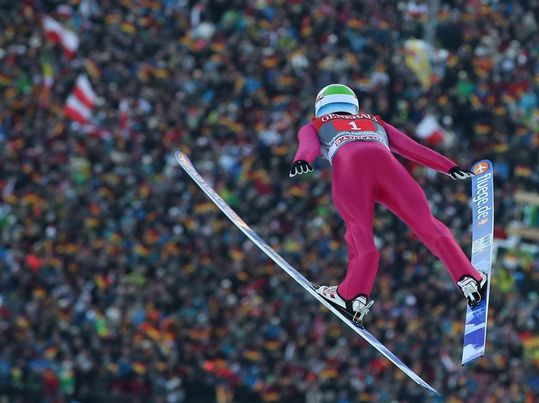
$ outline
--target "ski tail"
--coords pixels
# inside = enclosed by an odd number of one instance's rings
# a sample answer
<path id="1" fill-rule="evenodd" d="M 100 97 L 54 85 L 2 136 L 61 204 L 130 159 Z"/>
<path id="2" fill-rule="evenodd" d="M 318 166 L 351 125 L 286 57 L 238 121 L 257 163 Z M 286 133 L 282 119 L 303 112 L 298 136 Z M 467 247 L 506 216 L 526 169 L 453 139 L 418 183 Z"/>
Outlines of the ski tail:
<path id="1" fill-rule="evenodd" d="M 177 151 L 175 154 L 176 159 L 179 164 L 204 192 L 227 217 L 257 246 L 283 270 L 332 313 L 336 316 L 370 344 L 408 376 L 418 384 L 435 394 L 440 395 L 435 389 L 426 382 L 407 366 L 384 345 L 369 332 L 360 326 L 356 325 L 350 320 L 344 316 L 344 314 L 334 307 L 315 291 L 310 282 L 287 262 L 263 240 L 259 237 L 215 191 L 200 175 L 196 170 L 189 159 L 184 153 Z"/>
<path id="2" fill-rule="evenodd" d="M 494 198 L 493 165 L 489 160 L 482 160 L 473 165 L 472 170 L 475 174 L 472 178 L 472 245 L 471 264 L 479 271 L 483 272 L 487 277 L 486 289 L 483 294 L 483 299 L 478 306 L 473 308 L 467 307 L 463 344 L 462 365 L 469 363 L 485 354 L 487 328 L 488 322 L 488 312 L 490 292 L 493 243 L 494 219 Z"/>

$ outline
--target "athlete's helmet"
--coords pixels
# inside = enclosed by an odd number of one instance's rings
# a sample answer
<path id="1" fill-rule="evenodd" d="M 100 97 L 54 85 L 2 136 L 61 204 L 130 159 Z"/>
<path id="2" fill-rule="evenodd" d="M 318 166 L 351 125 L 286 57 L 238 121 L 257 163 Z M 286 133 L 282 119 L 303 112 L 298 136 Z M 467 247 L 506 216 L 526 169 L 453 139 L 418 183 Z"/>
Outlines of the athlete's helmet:
<path id="1" fill-rule="evenodd" d="M 353 114 L 357 114 L 359 110 L 359 102 L 353 90 L 347 86 L 342 84 L 331 84 L 324 87 L 318 94 L 315 103 L 315 116 L 318 117 L 331 113 L 343 112 Z"/>

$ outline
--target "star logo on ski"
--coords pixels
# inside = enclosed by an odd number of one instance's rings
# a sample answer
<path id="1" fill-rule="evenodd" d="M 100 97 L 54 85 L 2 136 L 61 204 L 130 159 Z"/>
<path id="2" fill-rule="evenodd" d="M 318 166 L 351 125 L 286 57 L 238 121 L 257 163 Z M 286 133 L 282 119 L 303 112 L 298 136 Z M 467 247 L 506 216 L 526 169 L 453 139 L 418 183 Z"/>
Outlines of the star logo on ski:
<path id="1" fill-rule="evenodd" d="M 480 174 L 485 172 L 489 169 L 489 165 L 488 163 L 483 161 L 477 164 L 473 167 L 473 170 L 474 174 Z"/>

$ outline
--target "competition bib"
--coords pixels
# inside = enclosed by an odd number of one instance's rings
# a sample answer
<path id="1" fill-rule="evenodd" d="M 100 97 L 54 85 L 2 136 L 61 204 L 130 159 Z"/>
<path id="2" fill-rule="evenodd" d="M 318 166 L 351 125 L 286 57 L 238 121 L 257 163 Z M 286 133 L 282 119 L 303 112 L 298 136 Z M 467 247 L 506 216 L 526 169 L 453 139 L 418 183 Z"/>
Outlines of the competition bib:
<path id="1" fill-rule="evenodd" d="M 313 124 L 317 130 L 322 148 L 322 155 L 331 161 L 336 152 L 347 143 L 357 141 L 370 141 L 379 142 L 389 148 L 388 137 L 377 116 L 367 114 L 351 115 L 344 115 L 328 114 L 314 120 Z"/>

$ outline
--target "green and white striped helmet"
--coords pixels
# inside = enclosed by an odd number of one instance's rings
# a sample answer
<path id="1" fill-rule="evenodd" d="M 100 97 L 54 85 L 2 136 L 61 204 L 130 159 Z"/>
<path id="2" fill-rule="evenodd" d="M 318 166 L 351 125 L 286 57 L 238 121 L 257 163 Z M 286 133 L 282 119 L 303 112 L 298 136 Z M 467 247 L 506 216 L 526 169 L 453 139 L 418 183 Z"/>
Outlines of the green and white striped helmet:
<path id="1" fill-rule="evenodd" d="M 353 90 L 347 86 L 342 84 L 331 84 L 324 87 L 318 94 L 315 103 L 315 116 L 318 117 L 331 113 L 343 112 L 353 114 L 357 114 L 359 110 L 359 102 Z"/>

